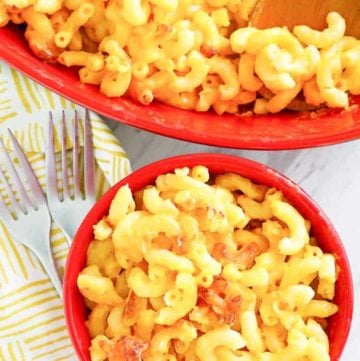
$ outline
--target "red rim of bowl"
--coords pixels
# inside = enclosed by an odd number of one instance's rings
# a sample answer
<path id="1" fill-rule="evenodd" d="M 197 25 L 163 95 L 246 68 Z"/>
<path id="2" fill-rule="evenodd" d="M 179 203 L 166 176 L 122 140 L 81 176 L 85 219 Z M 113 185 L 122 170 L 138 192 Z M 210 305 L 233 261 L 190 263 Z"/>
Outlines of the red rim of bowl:
<path id="1" fill-rule="evenodd" d="M 272 169 L 259 163 L 235 156 L 216 154 L 189 154 L 165 159 L 148 165 L 134 172 L 111 188 L 95 205 L 86 217 L 77 232 L 70 250 L 65 269 L 64 286 L 64 300 L 66 321 L 72 342 L 81 361 L 90 361 L 88 349 L 90 342 L 89 335 L 84 323 L 86 316 L 85 303 L 76 285 L 76 280 L 79 273 L 84 267 L 87 247 L 93 238 L 92 231 L 92 226 L 108 213 L 110 203 L 118 189 L 123 185 L 128 184 L 133 191 L 139 190 L 145 186 L 153 183 L 158 175 L 173 171 L 174 169 L 188 166 L 203 165 L 207 166 L 212 174 L 218 174 L 226 172 L 233 172 L 249 178 L 256 182 L 280 189 L 288 200 L 297 208 L 304 217 L 312 221 L 312 233 L 318 240 L 321 247 L 326 251 L 335 254 L 340 270 L 336 294 L 334 302 L 340 305 L 340 311 L 329 320 L 329 332 L 331 360 L 335 361 L 339 360 L 347 339 L 351 324 L 353 308 L 353 287 L 350 267 L 345 250 L 340 239 L 333 226 L 327 217 L 311 198 L 294 182 Z"/>
<path id="2" fill-rule="evenodd" d="M 0 58 L 38 82 L 65 97 L 94 111 L 107 117 L 135 127 L 170 137 L 209 145 L 232 148 L 266 150 L 294 149 L 328 145 L 353 140 L 360 137 L 360 96 L 354 97 L 352 102 L 356 105 L 351 111 L 339 110 L 331 110 L 312 120 L 311 114 L 290 113 L 283 113 L 276 115 L 246 117 L 237 115 L 226 115 L 218 116 L 212 112 L 198 112 L 182 110 L 159 103 L 153 103 L 147 107 L 126 98 L 110 99 L 101 94 L 97 87 L 81 84 L 75 68 L 69 69 L 59 65 L 51 65 L 35 57 L 31 52 L 20 30 L 12 25 L 0 29 L 0 39 L 1 47 Z"/>

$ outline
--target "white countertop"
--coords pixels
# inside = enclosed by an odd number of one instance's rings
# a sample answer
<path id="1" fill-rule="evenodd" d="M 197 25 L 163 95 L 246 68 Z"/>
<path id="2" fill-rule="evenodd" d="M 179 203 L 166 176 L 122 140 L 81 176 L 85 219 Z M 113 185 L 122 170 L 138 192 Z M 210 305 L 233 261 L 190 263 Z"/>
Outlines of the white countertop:
<path id="1" fill-rule="evenodd" d="M 346 348 L 341 359 L 343 361 L 354 361 L 359 359 L 360 351 L 360 263 L 359 259 L 360 251 L 360 141 L 333 146 L 308 150 L 272 152 L 246 151 L 212 147 L 194 144 L 163 137 L 129 127 L 109 120 L 109 124 L 127 152 L 132 164 L 133 170 L 151 162 L 171 156 L 182 154 L 206 152 L 232 154 L 255 160 L 268 165 L 296 181 L 321 207 L 333 223 L 343 241 L 348 254 L 351 265 L 354 285 L 355 305 L 352 327 Z"/>

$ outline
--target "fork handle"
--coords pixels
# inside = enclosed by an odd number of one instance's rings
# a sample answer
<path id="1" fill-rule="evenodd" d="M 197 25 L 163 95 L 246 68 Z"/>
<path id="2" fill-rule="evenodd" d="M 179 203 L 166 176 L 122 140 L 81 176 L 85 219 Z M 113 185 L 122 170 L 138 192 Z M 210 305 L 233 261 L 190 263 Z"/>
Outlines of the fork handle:
<path id="1" fill-rule="evenodd" d="M 56 266 L 54 260 L 51 250 L 52 249 L 42 249 L 42 250 L 34 252 L 42 264 L 50 279 L 56 291 L 61 299 L 63 299 L 63 285 Z"/>

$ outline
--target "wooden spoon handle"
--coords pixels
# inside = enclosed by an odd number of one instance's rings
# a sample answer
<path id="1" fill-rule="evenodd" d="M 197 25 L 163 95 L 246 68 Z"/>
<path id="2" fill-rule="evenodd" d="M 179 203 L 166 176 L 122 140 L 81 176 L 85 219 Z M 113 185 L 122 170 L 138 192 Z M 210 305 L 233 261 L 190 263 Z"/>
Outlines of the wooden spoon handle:
<path id="1" fill-rule="evenodd" d="M 277 26 L 286 26 L 291 30 L 296 25 L 307 25 L 318 30 L 322 30 L 327 27 L 326 21 L 326 17 L 329 12 L 334 11 L 338 12 L 346 19 L 347 25 L 347 35 L 351 35 L 360 38 L 360 0 L 298 0 L 294 1 L 284 0 L 259 0 L 252 15 L 250 22 L 252 26 L 262 29 Z"/>

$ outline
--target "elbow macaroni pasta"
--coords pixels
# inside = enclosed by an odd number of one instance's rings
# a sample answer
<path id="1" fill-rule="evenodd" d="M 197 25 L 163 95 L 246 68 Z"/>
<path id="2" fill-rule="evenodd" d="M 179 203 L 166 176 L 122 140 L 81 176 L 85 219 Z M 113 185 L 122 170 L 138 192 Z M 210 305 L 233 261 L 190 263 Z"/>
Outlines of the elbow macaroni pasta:
<path id="1" fill-rule="evenodd" d="M 91 311 L 86 322 L 92 341 L 90 352 L 92 361 L 110 361 L 115 358 L 133 361 L 246 361 L 307 360 L 329 361 L 329 343 L 327 335 L 322 326 L 328 317 L 337 312 L 337 307 L 333 302 L 337 272 L 335 257 L 322 251 L 309 236 L 310 225 L 293 206 L 288 203 L 280 191 L 257 184 L 237 174 L 210 175 L 207 167 L 197 166 L 158 176 L 154 184 L 133 194 L 128 186 L 121 187 L 113 199 L 108 215 L 94 226 L 94 238 L 88 249 L 86 266 L 78 277 L 78 286 Z"/>
<path id="2" fill-rule="evenodd" d="M 211 108 L 220 115 L 225 112 L 234 113 L 252 111 L 257 114 L 276 113 L 287 108 L 301 110 L 311 109 L 316 110 L 321 107 L 349 107 L 349 94 L 360 94 L 360 40 L 345 36 L 346 26 L 345 20 L 336 12 L 329 13 L 327 17 L 328 28 L 318 32 L 306 26 L 296 26 L 291 33 L 286 27 L 259 30 L 249 26 L 250 16 L 259 0 L 205 0 L 201 1 L 187 0 L 83 0 L 0 0 L 0 26 L 5 26 L 9 21 L 27 24 L 25 36 L 35 55 L 48 61 L 59 62 L 67 67 L 80 65 L 79 76 L 83 83 L 98 85 L 102 93 L 109 97 L 129 96 L 145 105 L 157 100 L 180 108 L 207 111 Z M 347 46 L 339 47 L 338 43 L 347 43 Z M 328 57 L 329 52 L 336 55 Z"/>

